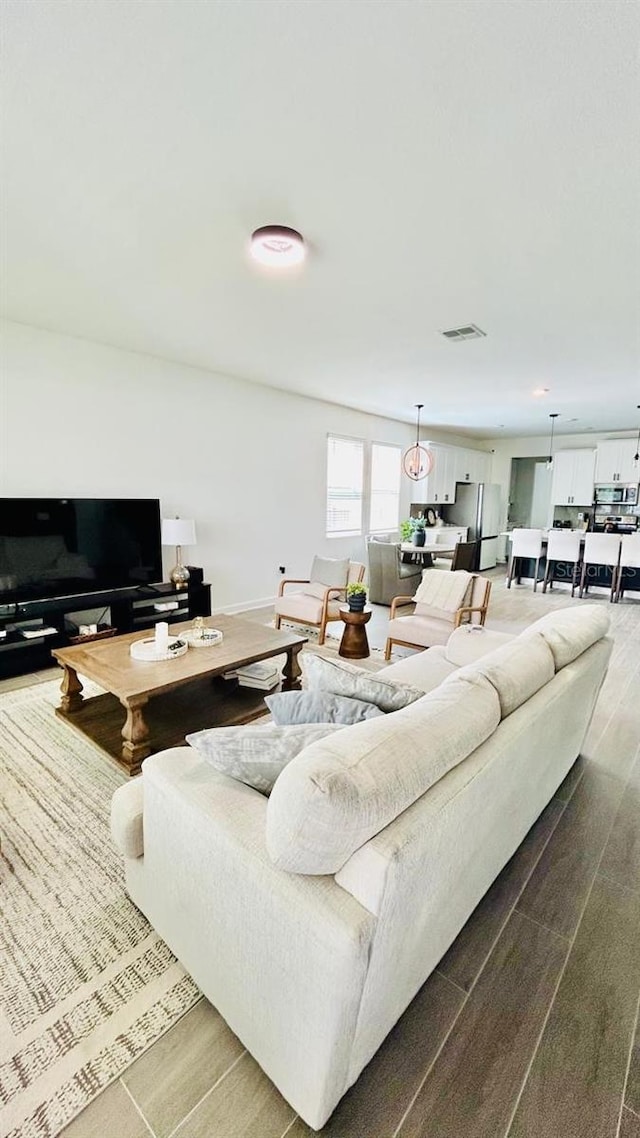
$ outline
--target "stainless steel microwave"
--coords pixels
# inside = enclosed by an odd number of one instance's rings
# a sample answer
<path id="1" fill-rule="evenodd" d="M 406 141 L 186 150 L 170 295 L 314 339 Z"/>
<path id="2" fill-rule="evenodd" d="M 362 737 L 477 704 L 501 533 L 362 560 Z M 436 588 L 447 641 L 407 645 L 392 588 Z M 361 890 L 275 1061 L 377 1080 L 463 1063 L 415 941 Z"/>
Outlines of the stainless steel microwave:
<path id="1" fill-rule="evenodd" d="M 600 485 L 595 487 L 595 499 L 596 503 L 608 504 L 610 503 L 634 505 L 638 502 L 638 485 L 635 484 L 627 485 Z"/>

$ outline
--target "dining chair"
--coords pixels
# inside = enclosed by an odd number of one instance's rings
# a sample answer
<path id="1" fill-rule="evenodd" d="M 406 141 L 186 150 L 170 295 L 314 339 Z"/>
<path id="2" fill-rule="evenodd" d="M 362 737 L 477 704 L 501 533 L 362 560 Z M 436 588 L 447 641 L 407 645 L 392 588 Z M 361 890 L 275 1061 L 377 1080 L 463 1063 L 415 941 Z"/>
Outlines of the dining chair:
<path id="1" fill-rule="evenodd" d="M 604 566 L 611 568 L 612 574 L 610 594 L 610 601 L 614 601 L 614 595 L 617 579 L 621 540 L 620 535 L 607 533 L 586 533 L 584 540 L 584 546 L 579 595 L 581 599 L 588 588 L 588 568 L 593 565 Z"/>
<path id="2" fill-rule="evenodd" d="M 511 587 L 513 576 L 517 574 L 518 562 L 523 559 L 530 559 L 535 561 L 533 588 L 536 592 L 539 569 L 539 565 L 542 553 L 543 533 L 542 529 L 516 528 L 510 532 L 511 544 L 511 550 L 508 569 L 507 582 L 507 588 Z"/>
<path id="3" fill-rule="evenodd" d="M 583 535 L 579 532 L 574 532 L 567 530 L 552 530 L 548 532 L 547 550 L 546 554 L 547 560 L 542 590 L 546 594 L 547 584 L 551 588 L 554 581 L 563 580 L 568 581 L 566 575 L 558 575 L 558 565 L 572 565 L 571 584 L 571 596 L 573 598 L 578 581 L 578 569 L 580 561 L 581 539 Z"/>
<path id="4" fill-rule="evenodd" d="M 478 541 L 471 541 L 469 542 L 458 542 L 455 547 L 452 557 L 451 566 L 452 571 L 463 569 L 473 573 L 478 559 Z"/>
<path id="5" fill-rule="evenodd" d="M 616 604 L 624 594 L 625 579 L 635 578 L 636 587 L 640 588 L 640 533 L 623 535 L 622 539 L 618 571 L 616 581 L 615 598 Z M 631 571 L 625 575 L 625 570 Z"/>

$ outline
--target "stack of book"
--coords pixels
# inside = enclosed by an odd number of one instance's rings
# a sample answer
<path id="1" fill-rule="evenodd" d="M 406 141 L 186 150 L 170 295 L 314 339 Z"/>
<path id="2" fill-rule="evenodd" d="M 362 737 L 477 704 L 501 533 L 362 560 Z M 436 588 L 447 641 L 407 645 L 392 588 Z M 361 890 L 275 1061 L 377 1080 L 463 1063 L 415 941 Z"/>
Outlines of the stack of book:
<path id="1" fill-rule="evenodd" d="M 279 684 L 282 678 L 281 671 L 272 660 L 263 661 L 241 667 L 234 671 L 233 674 L 225 673 L 225 678 L 237 677 L 239 686 L 266 690 L 270 690 Z"/>

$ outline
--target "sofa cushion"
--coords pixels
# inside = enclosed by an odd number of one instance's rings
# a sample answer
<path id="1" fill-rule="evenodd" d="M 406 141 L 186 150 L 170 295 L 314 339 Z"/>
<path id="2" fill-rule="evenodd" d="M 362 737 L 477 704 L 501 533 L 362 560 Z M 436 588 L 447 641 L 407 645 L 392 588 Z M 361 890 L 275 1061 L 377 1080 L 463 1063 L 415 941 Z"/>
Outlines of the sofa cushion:
<path id="1" fill-rule="evenodd" d="M 541 637 L 548 645 L 554 658 L 556 672 L 569 664 L 596 642 L 607 634 L 610 624 L 610 618 L 602 608 L 596 605 L 582 605 L 554 611 L 547 614 L 528 627 L 520 634 L 520 638 Z"/>
<path id="2" fill-rule="evenodd" d="M 446 644 L 453 627 L 453 621 L 447 615 L 447 619 L 426 617 L 418 615 L 396 617 L 388 622 L 387 636 L 393 641 L 429 648 L 433 646 Z"/>
<path id="3" fill-rule="evenodd" d="M 290 690 L 265 697 L 265 702 L 271 713 L 274 722 L 279 725 L 321 723 L 336 723 L 347 725 L 384 714 L 375 704 L 358 699 L 339 696 L 329 692 L 308 690 L 300 691 Z"/>
<path id="4" fill-rule="evenodd" d="M 443 645 L 438 645 L 421 652 L 415 652 L 393 663 L 375 674 L 380 678 L 384 678 L 397 683 L 408 684 L 426 693 L 434 689 L 446 678 L 457 671 L 457 667 L 445 658 L 445 651 Z"/>
<path id="5" fill-rule="evenodd" d="M 458 670 L 457 676 L 473 677 L 477 675 L 484 677 L 495 689 L 499 698 L 502 718 L 506 718 L 555 676 L 554 660 L 551 651 L 541 638 L 531 638 L 525 641 L 517 637 L 474 662 Z"/>
<path id="6" fill-rule="evenodd" d="M 315 555 L 310 576 L 311 582 L 320 583 L 325 587 L 330 586 L 340 588 L 346 587 L 349 570 L 349 559 L 333 559 L 316 556 Z"/>
<path id="7" fill-rule="evenodd" d="M 383 677 L 380 673 L 374 673 L 341 660 L 327 658 L 311 653 L 305 653 L 302 658 L 302 668 L 306 690 L 331 692 L 338 695 L 359 699 L 374 704 L 385 712 L 396 711 L 418 699 L 424 694 L 419 688 L 396 683 Z"/>
<path id="8" fill-rule="evenodd" d="M 318 724 L 282 726 L 270 723 L 262 725 L 245 725 L 207 729 L 185 736 L 186 742 L 217 770 L 265 794 L 269 794 L 280 773 L 293 758 L 309 744 L 321 739 L 327 734 L 342 730 L 342 725 L 325 723 Z"/>
<path id="9" fill-rule="evenodd" d="M 296 757 L 283 771 L 275 785 L 267 809 L 266 837 L 269 854 L 279 868 L 306 875 L 336 873 L 352 853 L 388 824 L 493 733 L 500 720 L 500 704 L 495 690 L 481 675 L 466 679 L 457 675 L 432 692 L 394 714 L 362 722 L 315 743 Z"/>

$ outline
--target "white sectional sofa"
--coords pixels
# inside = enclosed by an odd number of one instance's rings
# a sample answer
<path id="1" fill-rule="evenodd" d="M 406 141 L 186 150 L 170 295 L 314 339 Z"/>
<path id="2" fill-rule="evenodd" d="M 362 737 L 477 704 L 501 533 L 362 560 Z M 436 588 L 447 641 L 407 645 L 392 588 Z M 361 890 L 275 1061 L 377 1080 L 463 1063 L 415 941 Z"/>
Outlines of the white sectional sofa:
<path id="1" fill-rule="evenodd" d="M 269 798 L 217 771 L 192 748 L 176 748 L 147 758 L 141 778 L 120 788 L 113 801 L 113 833 L 125 855 L 127 891 L 291 1105 L 312 1128 L 319 1129 L 362 1071 L 563 780 L 579 753 L 609 660 L 608 617 L 598 605 L 582 605 L 549 614 L 515 638 L 459 629 L 447 645 L 412 655 L 375 675 L 420 688 L 428 694 L 400 710 L 341 729 L 307 747 L 281 773 Z"/>

